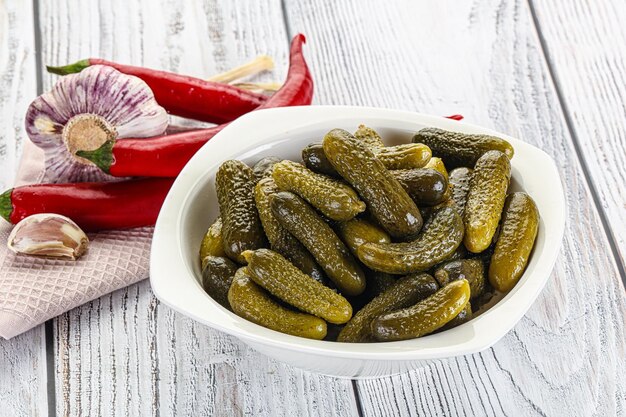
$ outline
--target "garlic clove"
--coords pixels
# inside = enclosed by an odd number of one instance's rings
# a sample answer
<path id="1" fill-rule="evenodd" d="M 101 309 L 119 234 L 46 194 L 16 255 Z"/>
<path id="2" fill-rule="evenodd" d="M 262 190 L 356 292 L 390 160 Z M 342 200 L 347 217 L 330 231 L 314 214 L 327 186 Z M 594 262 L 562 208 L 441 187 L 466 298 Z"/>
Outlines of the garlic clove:
<path id="1" fill-rule="evenodd" d="M 61 215 L 50 213 L 41 213 L 24 218 L 14 227 L 9 236 L 7 244 L 8 248 L 18 254 L 38 256 L 68 258 L 73 260 L 77 259 L 85 253 L 88 247 L 89 239 L 80 227 L 70 219 Z"/>

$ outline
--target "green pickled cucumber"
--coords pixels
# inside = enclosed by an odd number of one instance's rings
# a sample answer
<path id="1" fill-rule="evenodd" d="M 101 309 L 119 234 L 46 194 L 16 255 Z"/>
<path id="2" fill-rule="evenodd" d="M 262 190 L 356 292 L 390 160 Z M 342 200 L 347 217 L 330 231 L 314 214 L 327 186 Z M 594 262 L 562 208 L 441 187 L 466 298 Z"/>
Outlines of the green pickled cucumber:
<path id="1" fill-rule="evenodd" d="M 463 238 L 463 226 L 462 219 L 454 208 L 446 207 L 436 212 L 425 226 L 423 231 L 415 240 L 410 242 L 381 244 L 367 243 L 360 246 L 358 250 L 358 258 L 369 268 L 380 271 L 395 274 L 404 274 L 425 271 L 452 255 L 459 246 Z"/>
<path id="2" fill-rule="evenodd" d="M 385 147 L 385 144 L 380 136 L 375 130 L 364 125 L 359 125 L 357 129 L 354 134 L 354 137 L 363 143 L 368 147 L 374 152 Z"/>
<path id="3" fill-rule="evenodd" d="M 228 160 L 221 165 L 216 175 L 216 188 L 222 221 L 223 248 L 228 257 L 239 263 L 244 263 L 245 261 L 241 254 L 244 250 L 252 250 L 266 246 L 265 236 L 254 201 L 254 187 L 255 183 L 252 169 L 240 161 Z"/>
<path id="4" fill-rule="evenodd" d="M 448 183 L 444 175 L 432 168 L 424 168 L 420 169 L 398 170 L 390 171 L 418 206 L 433 206 L 442 203 L 446 197 L 446 193 L 448 189 Z"/>
<path id="5" fill-rule="evenodd" d="M 489 267 L 489 281 L 498 291 L 506 292 L 513 288 L 524 272 L 537 235 L 539 222 L 539 214 L 535 203 L 530 196 L 522 192 L 517 192 L 510 195 L 507 199 L 504 209 L 502 224 Z"/>
<path id="6" fill-rule="evenodd" d="M 356 192 L 348 186 L 338 181 L 316 173 L 302 165 L 291 161 L 285 160 L 274 165 L 272 176 L 277 186 L 283 191 L 289 191 L 297 194 L 312 205 L 328 218 L 339 221 L 349 220 L 365 210 L 365 203 L 360 200 Z"/>
<path id="7" fill-rule="evenodd" d="M 450 283 L 429 297 L 410 307 L 381 315 L 371 322 L 371 332 L 378 341 L 396 341 L 417 338 L 429 334 L 442 327 L 456 317 L 469 303 L 470 293 L 469 283 L 465 280 L 458 280 Z"/>
<path id="8" fill-rule="evenodd" d="M 232 282 L 233 277 L 239 267 L 234 262 L 227 258 L 218 256 L 212 256 L 210 255 L 203 259 L 202 284 L 204 289 L 213 299 L 226 308 L 231 309 L 228 300 L 228 291 Z"/>
<path id="9" fill-rule="evenodd" d="M 405 169 L 422 168 L 428 163 L 431 158 L 431 150 L 425 145 L 412 143 L 380 148 L 373 150 L 373 152 L 386 168 L 391 170 L 400 169 Z"/>
<path id="10" fill-rule="evenodd" d="M 442 331 L 448 330 L 458 326 L 471 320 L 473 315 L 471 303 L 467 303 L 464 309 L 455 317 L 440 329 Z"/>
<path id="11" fill-rule="evenodd" d="M 469 252 L 480 253 L 489 247 L 498 226 L 505 200 L 510 178 L 511 168 L 509 159 L 504 153 L 497 151 L 487 151 L 477 162 L 472 177 L 465 207 L 464 218 L 465 232 L 464 243 Z"/>
<path id="12" fill-rule="evenodd" d="M 397 278 L 390 274 L 372 270 L 368 268 L 363 268 L 365 274 L 367 286 L 364 292 L 357 296 L 351 297 L 347 297 L 352 306 L 354 312 L 358 311 L 373 299 L 395 283 Z"/>
<path id="13" fill-rule="evenodd" d="M 202 241 L 200 249 L 200 259 L 203 260 L 208 256 L 226 256 L 223 246 L 222 227 L 222 222 L 221 217 L 218 217 L 208 229 Z M 201 268 L 205 268 L 203 264 Z"/>
<path id="14" fill-rule="evenodd" d="M 233 311 L 238 315 L 252 322 L 267 328 L 291 335 L 320 340 L 327 335 L 327 325 L 325 321 L 313 315 L 294 311 L 282 306 L 272 299 L 268 293 L 253 281 L 247 268 L 243 267 L 238 270 L 228 292 L 228 300 Z"/>
<path id="15" fill-rule="evenodd" d="M 461 279 L 466 279 L 469 283 L 471 291 L 471 298 L 474 299 L 483 294 L 485 287 L 485 269 L 481 260 L 477 259 L 461 259 L 447 262 L 439 266 L 434 273 L 435 278 L 441 286 L 445 286 L 450 282 Z"/>
<path id="16" fill-rule="evenodd" d="M 378 226 L 366 220 L 355 218 L 344 222 L 339 222 L 336 229 L 339 236 L 355 256 L 357 256 L 358 247 L 364 243 L 370 242 L 373 243 L 390 243 L 391 239 L 388 233 Z"/>
<path id="17" fill-rule="evenodd" d="M 352 317 L 352 308 L 350 304 L 344 297 L 305 274 L 276 252 L 266 249 L 261 249 L 254 251 L 247 251 L 243 253 L 248 263 L 248 270 L 252 279 L 259 285 L 281 300 L 303 311 L 319 317 L 331 323 L 340 324 L 347 322 Z"/>
<path id="18" fill-rule="evenodd" d="M 282 160 L 281 158 L 274 156 L 270 156 L 260 159 L 253 167 L 253 172 L 255 179 L 257 182 L 263 178 L 268 177 L 266 176 L 271 176 L 274 165 Z"/>
<path id="19" fill-rule="evenodd" d="M 279 192 L 270 196 L 271 207 L 274 214 L 281 224 L 285 228 L 305 246 L 324 270 L 327 276 L 332 280 L 342 293 L 352 296 L 360 294 L 364 291 L 366 283 L 364 273 L 348 249 L 332 229 L 309 204 L 295 194 L 288 192 Z"/>
<path id="20" fill-rule="evenodd" d="M 436 128 L 426 128 L 419 131 L 413 138 L 413 143 L 422 143 L 428 146 L 432 151 L 433 155 L 443 158 L 451 167 L 457 167 L 461 166 L 473 168 L 479 158 L 483 156 L 487 151 L 496 150 L 502 152 L 512 159 L 514 154 L 514 150 L 511 144 L 505 140 L 494 136 L 479 134 L 470 134 L 448 131 Z"/>
<path id="21" fill-rule="evenodd" d="M 346 180 L 354 187 L 367 204 L 369 210 L 383 228 L 392 236 L 399 239 L 409 239 L 418 235 L 422 225 L 422 221 L 420 213 L 416 205 L 400 184 L 384 166 L 380 160 L 376 158 L 369 148 L 357 140 L 347 131 L 340 129 L 334 129 L 325 135 L 323 146 L 325 152 L 330 162 L 341 175 Z"/>
<path id="22" fill-rule="evenodd" d="M 460 215 L 463 216 L 464 214 L 466 202 L 473 170 L 465 167 L 460 167 L 452 170 L 449 174 L 449 181 L 452 186 L 452 193 L 451 197 Z"/>
<path id="23" fill-rule="evenodd" d="M 424 168 L 428 168 L 433 169 L 439 172 L 445 177 L 446 181 L 449 181 L 449 175 L 444 162 L 441 158 L 437 157 L 432 157 L 424 167 Z"/>
<path id="24" fill-rule="evenodd" d="M 374 339 L 371 332 L 371 322 L 377 317 L 385 313 L 408 307 L 422 300 L 435 293 L 439 287 L 436 281 L 429 274 L 414 274 L 400 278 L 391 286 L 371 301 L 355 314 L 353 318 L 348 322 L 339 335 L 337 341 L 355 343 L 373 341 Z"/>
<path id="25" fill-rule="evenodd" d="M 305 165 L 308 168 L 312 171 L 332 177 L 338 178 L 340 176 L 328 160 L 325 154 L 321 143 L 314 143 L 310 144 L 302 150 L 302 158 Z"/>
<path id="26" fill-rule="evenodd" d="M 319 281 L 323 283 L 326 281 L 323 271 L 313 257 L 301 243 L 285 229 L 275 217 L 271 209 L 270 200 L 270 196 L 280 191 L 271 177 L 267 177 L 260 180 L 255 187 L 255 202 L 263 228 L 272 249 L 285 257 L 303 272 Z"/>

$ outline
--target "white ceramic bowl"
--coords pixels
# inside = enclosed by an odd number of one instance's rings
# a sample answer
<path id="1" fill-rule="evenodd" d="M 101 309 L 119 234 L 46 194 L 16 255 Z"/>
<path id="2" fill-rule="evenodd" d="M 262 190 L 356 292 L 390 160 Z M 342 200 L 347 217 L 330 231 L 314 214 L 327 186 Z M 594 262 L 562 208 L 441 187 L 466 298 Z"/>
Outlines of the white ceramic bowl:
<path id="1" fill-rule="evenodd" d="M 157 222 L 153 240 L 150 269 L 151 285 L 158 299 L 175 310 L 209 326 L 237 337 L 255 349 L 273 358 L 304 369 L 339 377 L 365 378 L 394 374 L 422 366 L 429 361 L 478 352 L 492 346 L 516 324 L 531 306 L 548 279 L 559 251 L 564 230 L 566 207 L 559 174 L 553 160 L 542 150 L 511 137 L 465 123 L 403 111 L 356 107 L 313 106 L 272 109 L 249 113 L 231 124 L 203 147 L 186 166 L 175 182 L 165 201 Z M 493 307 L 465 324 L 447 331 L 413 340 L 386 343 L 352 344 L 310 340 L 280 333 L 257 325 L 231 313 L 210 298 L 202 289 L 198 250 L 205 231 L 218 214 L 214 183 L 214 176 L 220 164 L 227 159 L 240 159 L 251 165 L 262 157 L 273 155 L 292 160 L 300 160 L 301 150 L 309 143 L 322 140 L 324 134 L 333 128 L 343 128 L 353 132 L 361 122 L 376 129 L 386 138 L 394 137 L 390 142 L 408 141 L 412 134 L 423 127 L 430 126 L 470 133 L 494 134 L 510 141 L 516 150 L 512 163 L 512 189 L 527 191 L 536 201 L 541 218 L 536 244 L 527 269 L 518 284 Z"/>

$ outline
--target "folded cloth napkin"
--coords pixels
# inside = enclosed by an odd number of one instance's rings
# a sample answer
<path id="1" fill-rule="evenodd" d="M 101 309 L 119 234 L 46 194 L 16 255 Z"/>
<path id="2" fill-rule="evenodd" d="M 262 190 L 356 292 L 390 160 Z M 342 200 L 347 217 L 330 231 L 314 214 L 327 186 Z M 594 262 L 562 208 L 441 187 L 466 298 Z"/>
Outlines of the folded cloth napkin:
<path id="1" fill-rule="evenodd" d="M 15 254 L 7 249 L 6 242 L 12 226 L 0 218 L 0 336 L 9 339 L 77 306 L 148 277 L 150 247 L 153 227 L 140 228 L 122 231 L 112 231 L 89 234 L 90 244 L 88 252 L 76 261 L 39 258 Z M 30 142 L 26 140 L 15 186 L 42 182 L 44 178 L 42 151 Z"/>

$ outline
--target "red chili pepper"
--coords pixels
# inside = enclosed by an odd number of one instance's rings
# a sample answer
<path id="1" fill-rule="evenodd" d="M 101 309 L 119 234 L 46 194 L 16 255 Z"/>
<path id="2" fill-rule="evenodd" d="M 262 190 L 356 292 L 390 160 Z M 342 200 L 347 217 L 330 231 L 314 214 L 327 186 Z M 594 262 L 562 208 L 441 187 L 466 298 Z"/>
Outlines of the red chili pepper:
<path id="1" fill-rule="evenodd" d="M 223 124 L 216 127 L 149 138 L 128 138 L 115 141 L 109 141 L 94 151 L 79 151 L 77 155 L 90 160 L 103 170 L 111 175 L 120 177 L 137 176 L 160 177 L 175 177 L 189 160 L 207 141 L 224 128 L 228 124 Z M 281 88 L 262 105 L 257 109 L 311 104 L 313 92 L 313 81 L 309 70 L 302 53 L 302 46 L 305 42 L 305 35 L 299 34 L 294 37 L 291 44 L 290 57 L 290 65 L 286 81 Z"/>
<path id="2" fill-rule="evenodd" d="M 153 178 L 118 182 L 100 183 L 41 184 L 17 187 L 0 194 L 0 216 L 14 224 L 31 215 L 39 213 L 54 213 L 64 215 L 70 218 L 86 231 L 92 231 L 129 228 L 154 225 L 163 202 L 174 180 L 167 178 Z"/>
<path id="3" fill-rule="evenodd" d="M 448 116 L 445 117 L 454 120 L 459 121 L 464 119 L 464 116 L 459 114 L 456 114 Z"/>
<path id="4" fill-rule="evenodd" d="M 179 116 L 214 123 L 230 122 L 238 117 L 255 109 L 268 100 L 267 96 L 247 91 L 231 85 L 215 82 L 169 72 L 140 67 L 121 64 L 96 58 L 89 58 L 69 65 L 57 67 L 47 66 L 49 72 L 64 75 L 78 72 L 92 65 L 105 65 L 110 66 L 125 74 L 136 76 L 146 82 L 154 94 L 156 101 L 170 113 Z"/>

